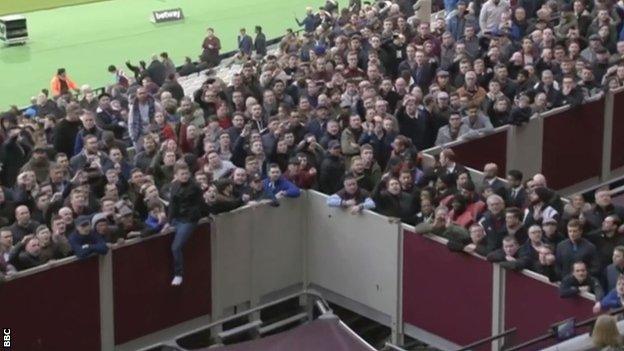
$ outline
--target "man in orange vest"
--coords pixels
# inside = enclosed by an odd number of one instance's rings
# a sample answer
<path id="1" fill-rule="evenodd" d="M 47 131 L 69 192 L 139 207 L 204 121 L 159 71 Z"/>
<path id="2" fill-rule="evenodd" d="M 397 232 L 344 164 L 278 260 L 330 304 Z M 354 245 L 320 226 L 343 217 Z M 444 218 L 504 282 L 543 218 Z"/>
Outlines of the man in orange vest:
<path id="1" fill-rule="evenodd" d="M 59 68 L 56 75 L 52 79 L 50 84 L 51 86 L 51 94 L 55 97 L 69 93 L 70 90 L 78 90 L 78 86 L 68 77 L 64 68 Z"/>

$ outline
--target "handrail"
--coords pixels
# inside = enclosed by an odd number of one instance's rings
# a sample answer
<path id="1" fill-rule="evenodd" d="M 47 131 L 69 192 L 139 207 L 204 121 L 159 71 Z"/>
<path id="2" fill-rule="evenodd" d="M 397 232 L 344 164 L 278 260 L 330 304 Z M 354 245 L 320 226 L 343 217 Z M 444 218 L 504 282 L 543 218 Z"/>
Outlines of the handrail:
<path id="1" fill-rule="evenodd" d="M 478 340 L 461 348 L 455 351 L 467 351 L 473 348 L 484 345 L 495 340 L 505 337 L 516 332 L 517 328 L 514 327 L 499 334 Z"/>
<path id="2" fill-rule="evenodd" d="M 540 342 L 545 341 L 555 336 L 555 332 L 551 330 L 550 332 L 543 335 L 514 346 L 505 351 L 513 351 L 520 350 L 526 347 L 528 347 Z M 596 316 L 591 318 L 575 323 L 574 328 L 580 328 L 588 326 L 594 323 L 600 316 Z M 610 311 L 606 314 L 612 315 L 616 315 L 624 313 L 624 307 L 622 307 Z"/>

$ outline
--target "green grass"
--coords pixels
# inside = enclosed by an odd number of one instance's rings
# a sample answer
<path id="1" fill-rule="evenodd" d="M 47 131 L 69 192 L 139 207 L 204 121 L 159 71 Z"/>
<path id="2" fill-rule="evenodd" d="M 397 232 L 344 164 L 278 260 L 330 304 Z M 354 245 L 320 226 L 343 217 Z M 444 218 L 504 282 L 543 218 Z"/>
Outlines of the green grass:
<path id="1" fill-rule="evenodd" d="M 9 14 L 29 12 L 39 10 L 54 8 L 64 6 L 88 3 L 98 1 L 104 1 L 102 0 L 0 0 L 0 15 Z"/>
<path id="2" fill-rule="evenodd" d="M 186 55 L 195 58 L 201 53 L 201 44 L 207 27 L 213 27 L 221 40 L 224 52 L 234 49 L 239 27 L 245 27 L 252 33 L 254 25 L 261 25 L 269 39 L 283 34 L 287 27 L 297 28 L 293 12 L 302 17 L 305 6 L 321 4 L 322 0 L 112 0 L 107 1 L 34 12 L 26 14 L 31 39 L 26 45 L 0 48 L 0 111 L 11 105 L 24 106 L 41 88 L 48 87 L 50 79 L 59 67 L 64 67 L 78 85 L 86 84 L 97 87 L 109 84 L 112 78 L 105 69 L 111 64 L 122 66 L 127 59 L 136 63 L 140 59 L 148 60 L 151 54 L 167 51 L 178 65 Z M 184 21 L 156 25 L 148 21 L 152 10 L 182 7 L 185 17 Z"/>

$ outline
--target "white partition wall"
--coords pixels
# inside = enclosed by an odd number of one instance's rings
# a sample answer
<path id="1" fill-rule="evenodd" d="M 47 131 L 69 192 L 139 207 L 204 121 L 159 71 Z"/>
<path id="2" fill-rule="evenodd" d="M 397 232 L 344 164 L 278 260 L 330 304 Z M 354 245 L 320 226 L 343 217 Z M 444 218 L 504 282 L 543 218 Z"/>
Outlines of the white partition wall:
<path id="1" fill-rule="evenodd" d="M 390 222 L 388 218 L 369 212 L 357 215 L 353 215 L 341 209 L 329 208 L 326 204 L 327 196 L 314 191 L 308 191 L 308 204 L 307 271 L 309 286 L 320 290 L 327 299 L 340 304 L 392 328 L 395 333 L 400 303 L 399 298 L 399 223 Z"/>
<path id="2" fill-rule="evenodd" d="M 213 313 L 215 320 L 226 315 L 224 311 L 226 307 L 236 306 L 251 301 L 251 249 L 253 229 L 253 219 L 249 214 L 247 209 L 243 208 L 216 216 L 212 224 L 211 233 Z"/>
<path id="3" fill-rule="evenodd" d="M 303 272 L 303 241 L 306 223 L 303 217 L 306 193 L 304 192 L 299 199 L 283 199 L 279 207 L 261 206 L 250 209 L 255 220 L 253 229 L 251 257 L 252 287 L 252 295 L 255 299 L 264 300 L 263 297 L 286 289 L 293 288 L 300 292 L 302 286 Z"/>

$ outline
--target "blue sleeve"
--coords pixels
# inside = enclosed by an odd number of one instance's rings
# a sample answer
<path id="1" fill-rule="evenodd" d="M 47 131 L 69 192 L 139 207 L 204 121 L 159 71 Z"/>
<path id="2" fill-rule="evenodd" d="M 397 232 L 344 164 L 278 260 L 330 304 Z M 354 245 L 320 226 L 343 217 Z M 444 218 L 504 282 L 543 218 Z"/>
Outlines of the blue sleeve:
<path id="1" fill-rule="evenodd" d="M 83 244 L 82 244 L 77 235 L 73 234 L 71 234 L 68 240 L 72 249 L 72 250 L 76 256 L 80 259 L 82 259 L 88 257 L 91 253 L 91 251 L 82 247 Z"/>
<path id="2" fill-rule="evenodd" d="M 291 182 L 285 179 L 282 179 L 280 189 L 286 192 L 286 196 L 289 197 L 294 198 L 299 197 L 301 192 L 299 188 Z"/>
<path id="3" fill-rule="evenodd" d="M 370 210 L 374 209 L 376 206 L 376 205 L 372 199 L 373 198 L 367 197 L 363 203 L 362 204 L 363 209 Z"/>
<path id="4" fill-rule="evenodd" d="M 99 253 L 99 254 L 104 255 L 108 252 L 108 248 L 104 239 L 101 235 L 91 234 L 92 238 L 94 239 L 94 243 L 90 245 L 90 250 L 91 248 L 92 252 Z"/>
<path id="5" fill-rule="evenodd" d="M 602 310 L 609 310 L 609 309 L 621 307 L 621 303 L 620 300 L 617 295 L 617 291 L 614 289 L 611 291 L 600 301 Z"/>
<path id="6" fill-rule="evenodd" d="M 327 198 L 327 205 L 330 207 L 340 207 L 341 205 L 342 200 L 339 195 L 335 194 L 334 194 Z"/>
<path id="7" fill-rule="evenodd" d="M 83 140 L 80 133 L 78 133 L 75 138 L 74 145 L 73 155 L 71 156 L 79 154 L 82 150 L 83 146 Z M 69 156 L 70 158 L 72 157 L 70 156 Z"/>

